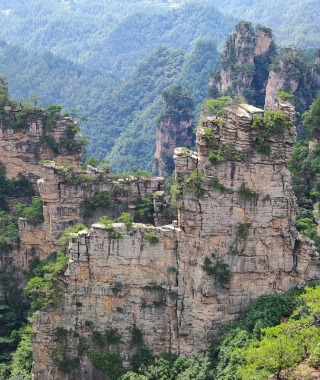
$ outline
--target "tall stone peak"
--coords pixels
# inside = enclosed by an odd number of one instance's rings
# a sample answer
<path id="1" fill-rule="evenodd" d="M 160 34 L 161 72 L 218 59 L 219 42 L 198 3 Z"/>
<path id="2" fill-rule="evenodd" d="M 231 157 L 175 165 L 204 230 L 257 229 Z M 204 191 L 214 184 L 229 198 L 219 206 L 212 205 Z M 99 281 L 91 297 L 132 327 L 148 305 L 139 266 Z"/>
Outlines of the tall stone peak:
<path id="1" fill-rule="evenodd" d="M 159 118 L 159 120 L 156 135 L 156 148 L 153 165 L 153 173 L 158 176 L 167 177 L 171 176 L 174 170 L 174 160 L 173 162 L 174 149 L 179 146 L 191 148 L 194 143 L 194 136 L 192 124 L 193 120 L 194 104 L 187 91 L 180 86 L 176 86 L 167 89 L 163 93 L 163 110 Z"/>
<path id="2" fill-rule="evenodd" d="M 309 280 L 319 278 L 317 266 L 318 253 L 312 241 L 299 235 L 295 227 L 296 200 L 292 188 L 292 181 L 287 166 L 296 137 L 294 107 L 287 103 L 276 103 L 269 112 L 245 103 L 226 108 L 218 114 L 208 116 L 197 128 L 197 152 L 177 147 L 174 153 L 178 220 L 171 224 L 156 227 L 138 223 L 128 226 L 121 223 L 114 223 L 112 230 L 101 224 L 94 224 L 91 229 L 70 237 L 69 262 L 61 306 L 53 310 L 39 312 L 37 323 L 37 333 L 33 339 L 35 369 L 34 380 L 46 378 L 68 380 L 72 377 L 92 380 L 104 376 L 91 364 L 89 353 L 78 348 L 84 344 L 99 352 L 99 347 L 92 341 L 92 327 L 102 334 L 108 328 L 117 331 L 122 340 L 109 346 L 110 351 L 119 350 L 127 366 L 139 347 L 133 338 L 133 331 L 139 331 L 143 337 L 143 343 L 155 353 L 170 352 L 186 355 L 207 349 L 227 323 L 236 319 L 246 311 L 254 299 L 263 294 L 278 293 L 303 285 Z M 73 366 L 67 375 L 58 367 L 57 351 L 72 361 L 80 362 L 80 366 Z M 58 329 L 66 331 L 63 344 L 55 338 Z M 276 126 L 270 129 L 269 119 L 277 120 Z M 155 198 L 159 192 L 154 190 Z"/>
<path id="3" fill-rule="evenodd" d="M 299 112 L 303 112 L 307 109 L 315 95 L 320 90 L 319 77 L 319 62 L 308 63 L 300 55 L 298 50 L 293 48 L 278 49 L 273 40 L 271 29 L 260 25 L 253 28 L 252 23 L 242 22 L 236 26 L 235 31 L 228 39 L 221 58 L 221 70 L 214 73 L 210 80 L 210 91 L 212 98 L 224 94 L 242 96 L 244 100 L 257 106 L 271 108 L 275 102 L 279 101 L 279 92 L 285 92 L 294 95 L 292 101 Z"/>
<path id="4" fill-rule="evenodd" d="M 243 21 L 236 26 L 235 31 L 228 39 L 221 58 L 221 72 L 214 75 L 211 79 L 210 83 L 212 96 L 225 93 L 242 96 L 246 101 L 251 102 L 258 97 L 258 104 L 265 87 L 265 82 L 267 78 L 267 65 L 271 63 L 271 60 L 275 53 L 272 33 L 271 29 L 261 26 L 253 27 L 251 23 Z"/>

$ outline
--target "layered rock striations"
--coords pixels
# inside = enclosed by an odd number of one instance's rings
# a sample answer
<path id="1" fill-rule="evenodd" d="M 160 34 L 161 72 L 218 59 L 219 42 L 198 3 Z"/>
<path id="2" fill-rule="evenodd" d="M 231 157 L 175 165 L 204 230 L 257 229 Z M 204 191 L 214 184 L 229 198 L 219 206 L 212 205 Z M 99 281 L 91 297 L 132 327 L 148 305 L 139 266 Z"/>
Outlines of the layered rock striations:
<path id="1" fill-rule="evenodd" d="M 179 86 L 166 89 L 163 94 L 163 110 L 160 116 L 156 134 L 156 151 L 154 156 L 153 171 L 154 175 L 158 175 L 163 177 L 167 177 L 171 176 L 174 170 L 174 163 L 173 159 L 174 153 L 174 149 L 179 146 L 183 146 L 190 149 L 194 143 L 194 136 L 192 124 L 193 122 L 193 113 L 194 107 L 193 102 L 186 90 L 184 90 Z"/>
<path id="2" fill-rule="evenodd" d="M 262 107 L 268 73 L 268 66 L 275 55 L 275 45 L 273 41 L 271 29 L 259 26 L 254 29 L 251 23 L 247 22 L 241 22 L 236 27 L 235 33 L 228 39 L 221 58 L 221 71 L 216 73 L 211 79 L 210 83 L 211 89 L 211 94 L 215 96 L 219 94 L 226 93 L 243 96 L 249 102 L 255 101 Z"/>
<path id="3" fill-rule="evenodd" d="M 186 355 L 208 348 L 225 324 L 241 316 L 248 308 L 252 301 L 262 294 L 283 292 L 319 277 L 316 261 L 318 256 L 312 241 L 299 235 L 295 227 L 296 202 L 287 165 L 296 138 L 294 109 L 288 104 L 278 104 L 271 113 L 245 104 L 234 108 L 225 110 L 222 115 L 209 117 L 198 127 L 197 138 L 198 153 L 179 148 L 175 150 L 176 183 L 174 191 L 177 200 L 178 222 L 171 225 L 156 227 L 141 224 L 125 225 L 120 223 L 109 226 L 94 224 L 90 231 L 81 232 L 70 240 L 68 269 L 64 278 L 65 288 L 61 307 L 40 314 L 36 324 L 37 332 L 33 340 L 35 379 L 65 379 L 82 378 L 88 380 L 108 377 L 92 365 L 93 355 L 119 351 L 127 366 L 134 353 L 146 346 L 156 353 L 168 351 Z M 94 337 L 98 334 L 105 336 L 106 331 L 117 331 L 118 340 L 110 342 L 107 348 L 100 348 Z M 61 359 L 67 359 L 69 372 L 65 374 L 61 369 Z M 57 339 L 57 331 L 64 331 L 64 339 Z"/>
<path id="4" fill-rule="evenodd" d="M 21 106 L 12 107 L 7 105 L 2 112 L 0 122 L 0 152 L 1 160 L 5 166 L 9 178 L 17 177 L 21 173 L 34 182 L 40 178 L 40 167 L 37 163 L 42 160 L 55 160 L 73 165 L 79 165 L 81 157 L 81 149 L 77 151 L 70 151 L 63 143 L 66 138 L 66 133 L 78 125 L 69 117 L 60 117 L 53 121 L 50 127 L 45 125 L 45 115 L 43 110 L 35 110 L 31 109 L 26 112 Z"/>
<path id="5" fill-rule="evenodd" d="M 107 172 L 102 171 L 90 166 L 83 170 L 52 161 L 42 163 L 39 168 L 41 177 L 37 183 L 40 196 L 43 202 L 43 224 L 35 226 L 26 219 L 19 219 L 19 227 L 21 243 L 16 261 L 23 257 L 23 262 L 16 262 L 17 266 L 26 269 L 31 258 L 35 255 L 44 260 L 51 253 L 59 250 L 59 240 L 66 228 L 81 223 L 89 226 L 103 216 L 113 219 L 120 217 L 122 213 L 130 213 L 133 220 L 145 219 L 154 224 L 154 216 L 153 197 L 155 192 L 164 193 L 164 178 L 149 178 L 129 176 L 120 179 Z M 165 212 L 166 205 L 160 211 Z"/>
<path id="6" fill-rule="evenodd" d="M 241 22 L 236 27 L 236 31 L 227 41 L 221 60 L 221 69 L 212 76 L 210 82 L 210 93 L 214 97 L 224 94 L 241 96 L 247 101 L 257 106 L 262 107 L 272 108 L 273 104 L 279 100 L 279 92 L 284 92 L 294 95 L 292 102 L 300 113 L 307 109 L 315 95 L 320 90 L 319 81 L 319 59 L 312 63 L 305 60 L 295 48 L 278 49 L 273 41 L 271 29 L 259 26 L 254 29 L 249 22 Z"/>

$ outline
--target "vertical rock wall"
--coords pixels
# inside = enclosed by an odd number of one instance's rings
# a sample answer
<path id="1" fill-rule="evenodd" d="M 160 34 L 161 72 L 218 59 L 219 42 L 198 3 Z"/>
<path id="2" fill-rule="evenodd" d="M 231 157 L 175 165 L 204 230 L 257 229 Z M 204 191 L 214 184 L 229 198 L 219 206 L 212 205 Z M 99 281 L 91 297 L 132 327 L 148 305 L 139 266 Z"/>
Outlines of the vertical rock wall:
<path id="1" fill-rule="evenodd" d="M 279 92 L 285 92 L 294 95 L 291 101 L 299 112 L 305 112 L 320 88 L 319 76 L 320 68 L 318 59 L 313 63 L 307 62 L 294 48 L 277 49 L 273 41 L 271 29 L 259 26 L 254 29 L 249 22 L 241 22 L 236 27 L 236 31 L 227 41 L 221 60 L 221 71 L 213 75 L 210 81 L 211 95 L 215 97 L 225 94 L 230 95 L 240 95 L 247 101 L 261 107 L 272 108 L 273 104 L 279 100 Z"/>
<path id="2" fill-rule="evenodd" d="M 101 350 L 92 340 L 93 330 L 103 333 L 106 329 L 117 328 L 121 338 L 120 342 L 109 345 L 109 351 L 119 351 L 125 363 L 144 345 L 157 353 L 169 351 L 181 354 L 190 354 L 194 351 L 207 349 L 225 324 L 237 318 L 247 310 L 252 301 L 262 294 L 283 292 L 319 277 L 319 271 L 315 263 L 318 255 L 311 240 L 299 236 L 295 228 L 296 201 L 292 190 L 291 176 L 286 167 L 296 136 L 294 125 L 286 122 L 284 127 L 264 138 L 269 148 L 261 153 L 256 144 L 264 131 L 253 126 L 253 117 L 261 117 L 265 111 L 243 104 L 237 108 L 228 110 L 221 116 L 208 118 L 198 129 L 197 138 L 198 153 L 176 148 L 175 155 L 177 186 L 178 225 L 152 227 L 136 224 L 129 228 L 116 223 L 111 231 L 100 225 L 94 225 L 89 233 L 84 232 L 71 241 L 69 266 L 65 278 L 65 289 L 61 307 L 49 312 L 40 312 L 37 324 L 37 333 L 34 338 L 35 380 L 46 378 L 67 380 L 79 378 L 93 380 L 96 372 L 89 359 L 90 353 Z M 55 353 L 59 352 L 81 364 L 72 367 L 67 375 L 60 371 Z M 287 121 L 294 122 L 294 109 L 288 104 L 279 104 L 276 108 L 285 114 Z M 67 332 L 63 343 L 56 340 L 55 334 L 57 327 Z M 137 328 L 142 333 L 143 342 L 137 343 L 132 339 Z M 87 348 L 80 352 L 78 346 L 84 342 Z"/>

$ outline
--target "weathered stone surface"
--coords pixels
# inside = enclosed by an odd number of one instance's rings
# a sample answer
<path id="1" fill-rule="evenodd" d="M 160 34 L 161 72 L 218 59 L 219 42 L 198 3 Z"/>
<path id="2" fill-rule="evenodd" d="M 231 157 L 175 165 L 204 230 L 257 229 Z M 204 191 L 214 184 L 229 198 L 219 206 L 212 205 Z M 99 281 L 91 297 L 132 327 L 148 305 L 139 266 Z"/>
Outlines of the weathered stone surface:
<path id="1" fill-rule="evenodd" d="M 114 224 L 114 231 L 107 231 L 103 225 L 95 224 L 89 232 L 80 232 L 77 238 L 70 241 L 69 264 L 65 277 L 66 287 L 61 307 L 55 310 L 40 313 L 34 340 L 35 380 L 46 378 L 66 380 L 73 378 L 95 379 L 87 353 L 78 354 L 80 335 L 91 348 L 98 350 L 92 342 L 92 328 L 88 328 L 86 321 L 92 321 L 95 330 L 102 332 L 109 328 L 117 328 L 121 334 L 121 343 L 111 345 L 111 349 L 119 349 L 126 364 L 138 348 L 132 341 L 133 328 L 139 328 L 143 333 L 145 345 L 157 353 L 169 351 L 187 355 L 194 351 L 207 349 L 225 324 L 241 316 L 258 296 L 269 293 L 280 293 L 305 284 L 308 280 L 320 277 L 316 264 L 318 254 L 312 241 L 299 235 L 295 227 L 296 202 L 292 189 L 291 176 L 286 167 L 296 138 L 294 126 L 286 128 L 281 137 L 272 136 L 268 139 L 270 154 L 259 154 L 252 146 L 257 133 L 252 127 L 252 116 L 264 111 L 243 104 L 239 108 L 227 110 L 222 117 L 225 123 L 216 123 L 212 117 L 198 127 L 197 141 L 198 153 L 190 152 L 177 148 L 175 154 L 176 175 L 181 184 L 182 194 L 177 200 L 179 223 L 160 227 L 149 227 L 136 223 L 129 229 L 122 224 Z M 79 357 L 81 365 L 70 374 L 60 373 L 51 354 L 58 345 L 54 338 L 54 331 L 59 326 L 69 331 L 64 347 L 70 357 Z M 232 144 L 234 156 L 214 164 L 207 157 L 212 148 L 203 134 L 204 128 L 211 128 L 215 136 L 215 148 Z M 201 192 L 197 195 L 190 176 L 196 169 L 201 179 Z M 290 120 L 294 120 L 294 110 L 288 103 L 276 106 L 285 113 Z M 220 265 L 220 276 L 209 274 L 204 264 L 209 258 L 212 266 Z M 221 275 L 230 273 L 231 281 L 224 281 Z M 243 186 L 252 192 L 244 193 Z M 115 240 L 115 232 L 121 237 Z"/>
<path id="2" fill-rule="evenodd" d="M 235 31 L 227 41 L 222 55 L 220 72 L 214 74 L 210 80 L 210 90 L 213 97 L 218 97 L 225 93 L 242 96 L 248 102 L 253 102 L 257 105 L 269 109 L 280 99 L 279 92 L 286 92 L 295 96 L 289 101 L 295 105 L 300 112 L 307 110 L 320 88 L 320 60 L 316 59 L 315 63 L 305 62 L 296 49 L 286 48 L 278 51 L 273 41 L 271 29 L 259 25 L 254 29 L 249 22 L 240 22 L 236 27 Z"/>
<path id="3" fill-rule="evenodd" d="M 164 110 L 159 122 L 156 133 L 156 149 L 154 157 L 153 170 L 154 175 L 165 177 L 171 176 L 174 170 L 174 164 L 173 157 L 175 148 L 181 146 L 189 148 L 194 144 L 193 121 L 193 117 L 192 113 L 193 109 L 193 104 L 187 93 L 186 93 L 180 88 L 175 88 L 171 94 L 166 96 L 164 94 Z"/>
<path id="4" fill-rule="evenodd" d="M 46 135 L 58 142 L 62 139 L 69 124 L 76 123 L 69 118 L 61 118 L 61 120 L 57 121 L 53 131 L 48 132 L 44 132 L 42 119 L 35 114 L 31 114 L 27 121 L 27 125 L 21 130 L 17 129 L 13 129 L 12 125 L 14 121 L 14 110 L 7 110 L 8 116 L 10 120 L 9 125 L 7 119 L 0 120 L 0 154 L 1 160 L 6 167 L 8 179 L 16 177 L 20 174 L 24 174 L 28 178 L 32 180 L 40 178 L 40 167 L 37 163 L 42 160 L 54 160 L 71 164 L 72 165 L 79 165 L 82 154 L 70 154 L 66 151 L 61 150 L 61 153 L 56 153 L 46 146 L 41 139 Z"/>
<path id="5" fill-rule="evenodd" d="M 214 96 L 230 91 L 235 95 L 240 95 L 250 102 L 254 99 L 259 98 L 264 96 L 267 76 L 267 70 L 261 65 L 261 61 L 267 61 L 266 66 L 271 63 L 271 60 L 274 54 L 274 46 L 271 29 L 258 26 L 254 29 L 251 23 L 242 21 L 238 24 L 234 33 L 228 39 L 222 55 L 222 66 L 220 74 L 211 78 L 210 82 L 211 90 Z M 265 81 L 261 78 L 266 77 Z"/>

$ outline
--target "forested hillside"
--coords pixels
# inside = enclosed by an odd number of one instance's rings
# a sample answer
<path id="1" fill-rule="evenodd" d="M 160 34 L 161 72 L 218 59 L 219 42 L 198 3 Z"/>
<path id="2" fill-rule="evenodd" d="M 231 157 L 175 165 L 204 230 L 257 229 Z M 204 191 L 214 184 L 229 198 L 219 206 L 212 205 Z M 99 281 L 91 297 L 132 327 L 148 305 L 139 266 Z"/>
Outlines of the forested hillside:
<path id="1" fill-rule="evenodd" d="M 204 5 L 194 2 L 177 9 L 162 6 L 158 3 L 154 5 L 148 5 L 144 2 L 94 1 L 72 2 L 71 6 L 67 7 L 54 0 L 43 2 L 39 0 L 29 0 L 27 4 L 22 1 L 16 1 L 1 4 L 0 23 L 0 38 L 13 46 L 22 46 L 30 51 L 37 52 L 49 51 L 60 57 L 85 66 L 96 69 L 104 73 L 113 73 L 121 79 L 126 76 L 135 67 L 138 62 L 159 45 L 164 44 L 169 47 L 180 48 L 189 50 L 199 38 L 211 38 L 222 44 L 225 38 L 230 32 L 236 20 L 232 17 L 224 15 L 209 4 Z"/>
<path id="2" fill-rule="evenodd" d="M 277 42 L 283 46 L 295 46 L 301 48 L 314 48 L 319 47 L 320 33 L 320 27 L 319 23 L 320 9 L 318 0 L 284 0 L 270 1 L 248 0 L 231 0 L 227 2 L 223 0 L 216 0 L 214 3 L 222 12 L 229 15 L 256 23 L 260 23 L 273 29 Z"/>
<path id="3" fill-rule="evenodd" d="M 151 166 L 150 160 L 154 149 L 154 133 L 157 116 L 161 108 L 161 93 L 165 87 L 179 83 L 188 89 L 197 107 L 205 99 L 209 74 L 218 65 L 219 55 L 217 50 L 221 49 L 227 37 L 239 19 L 248 19 L 274 28 L 276 40 L 284 44 L 315 47 L 319 38 L 319 27 L 317 22 L 318 6 L 316 0 L 266 2 L 233 0 L 227 3 L 220 0 L 199 2 L 180 0 L 127 1 L 77 0 L 64 1 L 50 0 L 44 2 L 40 0 L 3 0 L 0 6 L 0 73 L 7 77 L 13 97 L 21 101 L 32 96 L 45 106 L 53 103 L 63 105 L 65 110 L 76 109 L 79 115 L 89 119 L 81 126 L 88 137 L 87 155 L 110 158 L 115 171 L 128 170 L 133 164 L 149 170 Z M 166 53 L 162 60 L 157 55 L 161 51 Z"/>
<path id="4" fill-rule="evenodd" d="M 11 92 L 16 99 L 23 100 L 31 96 L 46 106 L 52 103 L 63 105 L 66 110 L 76 109 L 78 113 L 89 120 L 81 126 L 90 139 L 86 154 L 100 158 L 110 157 L 115 171 L 127 170 L 138 163 L 141 167 L 150 170 L 154 146 L 155 119 L 161 108 L 161 93 L 165 88 L 178 82 L 187 87 L 198 106 L 207 96 L 207 81 L 212 70 L 218 63 L 220 57 L 215 45 L 223 42 L 231 30 L 235 21 L 232 17 L 226 17 L 211 5 L 189 4 L 179 8 L 170 7 L 167 2 L 155 2 L 151 5 L 144 2 L 128 2 L 120 6 L 118 1 L 90 3 L 86 1 L 59 2 L 52 0 L 45 3 L 38 0 L 30 0 L 27 5 L 21 1 L 5 2 L 1 4 L 0 25 L 2 43 L 0 47 L 0 72 L 7 77 Z M 113 147 L 117 139 L 126 130 L 113 152 Z M 134 157 L 138 151 L 141 156 L 137 162 Z M 141 129 L 145 132 L 141 138 Z"/>

